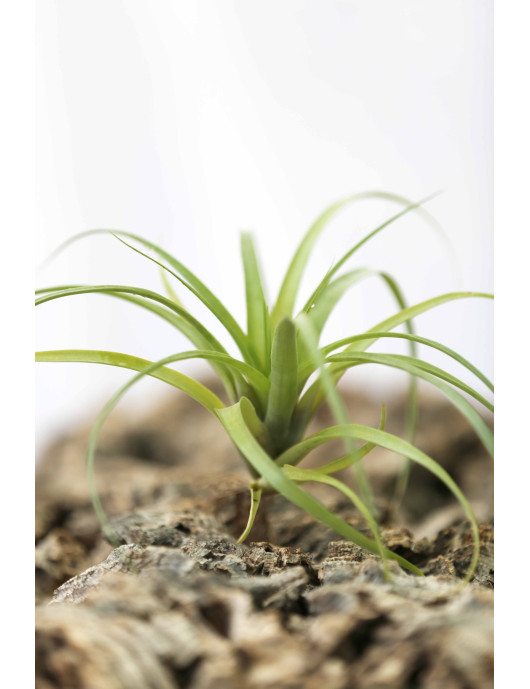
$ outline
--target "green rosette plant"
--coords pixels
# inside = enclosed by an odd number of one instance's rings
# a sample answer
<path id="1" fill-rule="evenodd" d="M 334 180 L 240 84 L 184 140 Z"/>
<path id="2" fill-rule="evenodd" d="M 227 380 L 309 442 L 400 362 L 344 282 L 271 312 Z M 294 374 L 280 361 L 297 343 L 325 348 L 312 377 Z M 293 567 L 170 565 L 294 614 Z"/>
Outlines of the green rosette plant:
<path id="1" fill-rule="evenodd" d="M 396 495 L 402 497 L 411 461 L 421 465 L 442 481 L 460 503 L 472 529 L 475 551 L 465 580 L 471 577 L 479 557 L 478 525 L 469 504 L 459 487 L 438 463 L 412 444 L 416 415 L 416 380 L 425 380 L 446 396 L 467 419 L 492 457 L 494 440 L 488 426 L 468 397 L 492 412 L 494 407 L 481 393 L 455 376 L 417 357 L 417 344 L 438 350 L 459 363 L 493 392 L 493 384 L 467 360 L 447 346 L 415 334 L 412 319 L 449 301 L 472 298 L 493 299 L 491 294 L 453 291 L 407 307 L 397 282 L 388 274 L 363 267 L 338 273 L 345 263 L 369 240 L 413 210 L 437 227 L 437 223 L 420 203 L 412 203 L 403 197 L 380 192 L 368 192 L 344 198 L 324 211 L 307 232 L 293 256 L 274 305 L 267 303 L 253 237 L 248 233 L 241 233 L 241 248 L 246 294 L 247 322 L 246 333 L 225 306 L 195 274 L 168 252 L 145 238 L 123 231 L 93 230 L 73 236 L 56 251 L 81 238 L 102 233 L 110 234 L 160 267 L 168 296 L 140 287 L 121 285 L 66 285 L 37 290 L 37 305 L 74 295 L 100 293 L 132 302 L 170 323 L 188 339 L 195 349 L 174 354 L 155 362 L 122 353 L 97 350 L 38 351 L 35 359 L 40 362 L 89 362 L 126 368 L 138 372 L 106 403 L 93 428 L 87 453 L 87 471 L 94 507 L 108 538 L 113 541 L 113 533 L 96 490 L 94 461 L 98 435 L 107 416 L 129 388 L 146 375 L 162 380 L 183 392 L 217 416 L 245 462 L 250 475 L 251 507 L 247 526 L 239 541 L 248 537 L 264 492 L 277 492 L 350 541 L 382 558 L 386 572 L 387 560 L 394 560 L 411 572 L 422 574 L 416 566 L 385 547 L 380 534 L 369 483 L 362 462 L 376 445 L 402 455 L 404 467 L 397 479 Z M 401 370 L 410 375 L 407 440 L 385 431 L 385 410 L 383 406 L 378 428 L 350 423 L 336 385 L 347 369 L 364 364 L 376 364 Z M 328 271 L 299 311 L 295 312 L 300 283 L 315 243 L 334 215 L 349 204 L 374 197 L 398 204 L 402 209 L 359 241 Z M 325 324 L 337 304 L 352 286 L 372 276 L 382 279 L 396 300 L 398 312 L 364 332 L 322 346 L 319 341 Z M 312 481 L 334 486 L 351 500 L 366 521 L 373 537 L 368 537 L 324 506 L 301 486 Z M 184 307 L 167 280 L 169 274 L 206 306 L 227 331 L 239 353 L 232 356 L 212 333 Z M 225 389 L 227 404 L 204 385 L 169 366 L 188 359 L 205 359 L 210 363 Z M 312 450 L 333 440 L 343 439 L 346 453 L 313 470 L 298 466 Z M 304 438 L 305 432 L 316 411 L 327 400 L 338 423 Z M 368 352 L 375 342 L 402 338 L 409 343 L 410 355 Z M 355 490 L 333 475 L 350 466 L 355 476 Z M 407 332 L 393 332 L 403 324 Z"/>

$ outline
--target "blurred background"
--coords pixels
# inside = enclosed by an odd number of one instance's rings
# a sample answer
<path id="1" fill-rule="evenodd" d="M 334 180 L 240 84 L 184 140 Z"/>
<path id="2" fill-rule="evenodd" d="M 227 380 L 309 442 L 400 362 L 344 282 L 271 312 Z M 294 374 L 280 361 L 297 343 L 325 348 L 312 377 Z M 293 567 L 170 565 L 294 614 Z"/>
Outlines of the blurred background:
<path id="1" fill-rule="evenodd" d="M 387 271 L 399 281 L 410 304 L 453 290 L 492 291 L 492 2 L 488 0 L 370 0 L 267 0 L 176 2 L 172 0 L 42 0 L 37 4 L 38 126 L 37 186 L 39 227 L 36 253 L 40 264 L 68 236 L 93 227 L 129 230 L 158 242 L 196 272 L 244 324 L 244 289 L 239 254 L 239 231 L 255 232 L 271 300 L 275 297 L 284 272 L 303 233 L 328 204 L 358 191 L 385 190 L 418 200 L 438 190 L 444 191 L 426 206 L 445 228 L 445 239 L 421 219 L 408 214 L 358 251 L 349 268 L 367 266 Z M 85 348 L 121 351 L 154 360 L 189 347 L 184 339 L 165 323 L 129 304 L 97 294 L 46 303 L 37 309 L 37 350 Z M 38 455 L 54 436 L 74 423 L 90 420 L 130 372 L 82 364 L 40 364 L 36 366 L 36 431 Z M 81 282 L 137 285 L 162 290 L 157 267 L 109 236 L 80 241 L 37 272 L 37 287 Z M 492 304 L 481 300 L 461 300 L 419 317 L 418 331 L 459 351 L 487 374 L 492 375 Z M 397 211 L 399 207 L 382 201 L 366 201 L 350 206 L 333 220 L 310 262 L 300 295 L 302 301 L 333 263 L 361 237 Z M 336 312 L 324 334 L 324 342 L 360 332 L 395 311 L 394 302 L 375 277 L 355 287 Z M 406 385 L 406 374 L 366 365 L 353 372 L 346 381 L 381 399 Z M 159 381 L 143 381 L 122 404 L 135 415 L 169 392 Z M 230 343 L 192 296 L 177 290 L 182 299 L 225 344 Z M 207 363 L 186 363 L 179 370 L 207 375 Z M 431 362 L 441 364 L 443 356 L 421 351 Z M 470 380 L 462 371 L 444 362 L 445 367 Z"/>

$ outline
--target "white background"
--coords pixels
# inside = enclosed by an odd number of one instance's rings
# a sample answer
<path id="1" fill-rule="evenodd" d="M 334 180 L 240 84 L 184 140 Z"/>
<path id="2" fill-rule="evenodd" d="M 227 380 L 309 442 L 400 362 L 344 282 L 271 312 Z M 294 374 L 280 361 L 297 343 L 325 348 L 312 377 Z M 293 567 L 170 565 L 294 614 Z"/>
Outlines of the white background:
<path id="1" fill-rule="evenodd" d="M 373 0 L 185 2 L 120 0 L 61 1 L 41 0 L 37 5 L 37 262 L 41 262 L 63 239 L 93 226 L 126 229 L 158 241 L 196 272 L 244 322 L 244 311 L 238 240 L 241 228 L 255 231 L 271 295 L 275 295 L 296 244 L 312 221 L 331 202 L 358 191 L 384 189 L 418 200 L 441 188 L 445 191 L 427 206 L 445 228 L 453 250 L 425 223 L 407 216 L 361 250 L 349 267 L 368 266 L 387 270 L 399 280 L 411 304 L 454 289 L 492 291 L 492 4 L 488 1 Z M 153 316 L 110 297 L 90 295 L 41 305 L 37 312 L 37 349 L 102 348 L 155 359 L 188 347 L 185 340 Z M 104 367 L 76 364 L 37 365 L 36 411 L 38 449 L 71 422 L 91 417 L 129 373 Z M 73 282 L 136 284 L 160 290 L 157 268 L 111 238 L 85 238 L 38 273 L 38 287 Z M 488 374 L 492 375 L 492 304 L 471 299 L 445 306 L 418 319 L 419 332 L 454 347 Z M 304 294 L 319 281 L 332 262 L 371 229 L 398 209 L 395 205 L 365 201 L 344 211 L 330 226 L 310 264 Z M 326 341 L 358 332 L 393 312 L 395 304 L 374 278 L 354 289 L 325 334 Z M 348 379 L 381 395 L 384 386 L 405 384 L 405 375 L 365 366 Z M 162 383 L 143 383 L 130 398 L 138 409 L 165 391 Z M 200 308 L 196 311 L 210 328 L 216 326 Z M 179 294 L 191 308 L 194 298 Z"/>

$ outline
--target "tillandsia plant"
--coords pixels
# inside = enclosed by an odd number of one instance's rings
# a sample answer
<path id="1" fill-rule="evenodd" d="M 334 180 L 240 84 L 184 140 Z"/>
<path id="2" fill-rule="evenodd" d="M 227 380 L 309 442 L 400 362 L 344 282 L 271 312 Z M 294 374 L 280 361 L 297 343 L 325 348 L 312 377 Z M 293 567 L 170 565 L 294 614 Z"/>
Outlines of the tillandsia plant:
<path id="1" fill-rule="evenodd" d="M 38 362 L 90 362 L 127 368 L 139 372 L 116 393 L 103 409 L 92 431 L 87 454 L 87 467 L 93 503 L 108 539 L 114 536 L 96 489 L 94 470 L 95 450 L 100 429 L 109 413 L 128 389 L 145 375 L 153 376 L 181 390 L 216 415 L 246 463 L 250 476 L 251 507 L 247 526 L 239 541 L 244 541 L 251 529 L 263 492 L 278 492 L 350 541 L 382 558 L 386 572 L 387 560 L 395 560 L 404 568 L 420 575 L 420 569 L 384 546 L 363 461 L 376 445 L 395 452 L 404 457 L 404 468 L 397 480 L 397 495 L 403 495 L 410 462 L 418 463 L 441 480 L 460 503 L 473 531 L 475 551 L 466 579 L 471 577 L 478 559 L 478 526 L 469 504 L 459 487 L 439 464 L 412 444 L 416 414 L 416 385 L 419 378 L 439 389 L 465 416 L 490 454 L 494 451 L 492 433 L 480 414 L 462 392 L 492 412 L 494 407 L 481 393 L 450 373 L 417 357 L 417 344 L 440 351 L 460 364 L 493 391 L 492 383 L 468 361 L 447 346 L 415 334 L 411 319 L 446 302 L 470 298 L 493 298 L 489 293 L 451 292 L 408 307 L 396 281 L 387 273 L 361 268 L 339 273 L 340 268 L 369 240 L 412 210 L 433 224 L 437 224 L 421 203 L 413 203 L 399 196 L 378 192 L 367 192 L 346 198 L 327 208 L 305 234 L 287 270 L 276 301 L 271 307 L 267 302 L 253 239 L 250 233 L 240 235 L 246 294 L 247 322 L 246 333 L 223 304 L 197 276 L 173 256 L 149 240 L 124 231 L 93 230 L 76 235 L 60 246 L 57 252 L 76 239 L 99 233 L 109 233 L 159 266 L 168 296 L 140 287 L 117 285 L 66 285 L 38 290 L 36 304 L 79 294 L 100 293 L 130 301 L 172 324 L 196 347 L 153 362 L 127 354 L 96 350 L 41 351 L 35 355 Z M 384 406 L 378 428 L 350 423 L 336 385 L 346 370 L 366 363 L 398 368 L 410 375 L 407 440 L 386 432 Z M 329 270 L 297 313 L 295 309 L 301 279 L 314 245 L 333 216 L 346 205 L 362 200 L 376 198 L 399 204 L 401 210 L 360 240 Z M 398 302 L 398 312 L 364 332 L 321 346 L 319 339 L 330 314 L 349 288 L 372 275 L 382 279 Z M 369 537 L 332 512 L 301 486 L 309 481 L 328 484 L 348 496 L 364 518 L 373 537 Z M 234 357 L 183 305 L 167 280 L 170 274 L 209 309 L 226 330 L 240 353 Z M 208 360 L 225 388 L 228 405 L 203 384 L 175 370 L 169 364 L 196 358 Z M 334 439 L 343 439 L 346 453 L 313 470 L 298 466 L 312 450 Z M 337 424 L 303 438 L 309 423 L 326 399 L 333 411 Z M 397 337 L 409 342 L 410 355 L 367 352 L 376 341 L 389 342 Z M 353 469 L 355 490 L 333 475 L 349 467 Z M 407 332 L 393 332 L 403 324 Z"/>

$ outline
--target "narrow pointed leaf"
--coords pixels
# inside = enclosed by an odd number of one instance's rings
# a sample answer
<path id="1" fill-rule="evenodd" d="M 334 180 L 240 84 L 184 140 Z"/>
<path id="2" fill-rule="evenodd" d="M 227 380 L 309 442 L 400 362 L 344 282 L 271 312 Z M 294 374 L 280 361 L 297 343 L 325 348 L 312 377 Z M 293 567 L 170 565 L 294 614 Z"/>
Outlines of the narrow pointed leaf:
<path id="1" fill-rule="evenodd" d="M 326 357 L 339 348 L 355 342 L 360 342 L 369 340 L 373 341 L 374 336 L 378 339 L 387 338 L 403 339 L 416 342 L 437 350 L 442 352 L 461 364 L 478 378 L 493 392 L 494 388 L 493 383 L 478 369 L 474 366 L 466 359 L 450 348 L 436 341 L 419 336 L 403 333 L 391 333 L 390 332 L 372 332 L 341 339 L 322 348 L 321 353 Z M 310 363 L 303 366 L 311 367 Z"/>
<path id="2" fill-rule="evenodd" d="M 84 294 L 99 293 L 116 293 L 131 294 L 143 297 L 158 302 L 179 315 L 193 325 L 206 339 L 210 339 L 215 345 L 218 351 L 223 351 L 224 349 L 220 342 L 196 319 L 186 310 L 180 307 L 171 300 L 153 291 L 144 288 L 120 285 L 95 285 L 93 286 L 84 286 L 46 294 L 37 298 L 34 304 L 39 305 L 59 298 Z"/>
<path id="3" fill-rule="evenodd" d="M 49 260 L 75 241 L 88 236 L 99 234 L 113 235 L 119 238 L 126 237 L 135 241 L 154 252 L 176 270 L 178 275 L 169 271 L 208 308 L 223 325 L 232 337 L 243 355 L 248 355 L 248 351 L 246 337 L 238 324 L 230 313 L 218 299 L 195 274 L 168 252 L 152 242 L 140 236 L 131 233 L 118 230 L 96 229 L 80 233 L 68 239 L 52 254 Z M 133 247 L 129 247 L 149 258 L 149 257 Z M 165 270 L 169 270 L 166 266 L 162 266 Z"/>
<path id="4" fill-rule="evenodd" d="M 336 262 L 310 297 L 301 311 L 308 312 L 312 304 L 315 303 L 317 294 L 322 291 L 322 288 L 327 286 L 336 273 L 353 254 L 372 238 L 380 232 L 405 215 L 410 212 L 417 209 L 439 194 L 433 194 L 416 203 L 408 202 L 407 207 L 384 222 L 369 233 Z"/>
<path id="5" fill-rule="evenodd" d="M 471 404 L 466 400 L 452 387 L 444 382 L 436 376 L 431 374 L 420 368 L 403 362 L 398 362 L 394 359 L 388 358 L 383 361 L 378 359 L 383 355 L 370 355 L 363 353 L 358 353 L 357 355 L 351 354 L 352 365 L 358 365 L 362 362 L 367 363 L 381 363 L 401 369 L 413 374 L 419 378 L 423 379 L 439 389 L 459 410 L 472 426 L 491 456 L 493 457 L 494 442 L 492 433 L 484 420 Z M 346 357 L 343 361 L 332 364 L 334 366 L 346 365 Z"/>
<path id="6" fill-rule="evenodd" d="M 172 355 L 166 360 L 170 363 L 192 359 L 204 359 L 210 362 L 220 362 L 246 376 L 257 395 L 264 404 L 267 397 L 269 382 L 261 373 L 246 363 L 233 358 L 226 354 L 207 350 L 191 350 Z M 135 370 L 142 370 L 140 367 L 143 361 L 147 367 L 153 364 L 146 360 L 117 353 L 98 350 L 58 350 L 36 353 L 36 361 L 70 361 L 100 363 L 109 363 L 113 365 L 122 365 L 126 368 L 131 368 Z M 114 355 L 118 357 L 126 357 L 125 364 L 116 364 Z M 155 375 L 164 381 L 169 382 L 165 377 Z M 103 358 L 107 359 L 105 361 L 99 360 Z"/>
<path id="7" fill-rule="evenodd" d="M 161 317 L 177 329 L 194 345 L 199 349 L 212 349 L 226 354 L 226 350 L 222 346 L 205 328 L 197 328 L 192 320 L 183 318 L 179 313 L 169 309 L 149 299 L 132 294 L 121 292 L 104 291 L 103 294 L 133 303 Z M 212 366 L 222 382 L 231 401 L 235 403 L 237 395 L 236 391 L 241 385 L 242 380 L 240 376 L 229 370 L 221 364 L 212 361 Z M 64 296 L 70 296 L 68 290 L 85 288 L 90 289 L 88 285 L 64 285 L 62 286 L 36 290 L 36 295 L 65 292 Z M 185 310 L 176 300 L 172 299 L 180 309 Z"/>
<path id="8" fill-rule="evenodd" d="M 34 359 L 38 362 L 73 362 L 105 364 L 137 371 L 143 371 L 154 365 L 151 361 L 122 353 L 94 350 L 57 350 L 37 352 Z M 150 375 L 163 381 L 181 390 L 211 411 L 225 406 L 223 402 L 213 393 L 203 385 L 185 375 L 166 367 L 153 368 Z"/>
<path id="9" fill-rule="evenodd" d="M 315 470 L 322 474 L 330 474 L 338 472 L 359 461 L 369 454 L 376 446 L 375 443 L 366 443 L 355 452 L 356 453 L 346 455 L 337 459 L 320 466 Z M 386 409 L 383 404 L 379 426 L 379 430 L 384 430 L 386 418 Z M 277 461 L 277 464 L 281 465 L 281 461 Z"/>
<path id="10" fill-rule="evenodd" d="M 297 325 L 304 341 L 319 370 L 324 392 L 332 412 L 338 424 L 349 424 L 349 419 L 345 406 L 337 390 L 333 379 L 326 368 L 324 360 L 318 348 L 318 340 L 311 321 L 307 315 L 301 313 L 297 318 Z M 360 490 L 363 501 L 367 504 L 370 513 L 375 516 L 376 512 L 369 480 L 361 462 L 354 465 L 354 475 Z M 351 438 L 345 437 L 344 442 L 346 449 L 350 455 L 355 453 L 357 449 L 355 443 Z M 376 542 L 380 543 L 378 526 L 374 519 L 370 523 Z"/>
<path id="11" fill-rule="evenodd" d="M 331 313 L 341 298 L 349 288 L 358 282 L 373 275 L 376 272 L 365 268 L 359 268 L 344 274 L 329 284 L 322 291 L 316 298 L 312 306 L 309 310 L 303 309 L 311 319 L 315 328 L 316 332 L 320 335 Z"/>
<path id="12" fill-rule="evenodd" d="M 177 387 L 211 411 L 224 406 L 220 400 L 204 386 L 189 378 L 170 369 L 167 369 L 165 365 L 176 360 L 176 356 L 170 356 L 155 362 L 144 362 L 148 364 L 136 375 L 118 390 L 107 403 L 99 414 L 93 427 L 89 440 L 86 459 L 87 474 L 93 506 L 104 531 L 110 541 L 115 547 L 119 544 L 118 539 L 108 519 L 100 499 L 95 480 L 95 458 L 97 443 L 103 424 L 111 412 L 124 395 L 134 384 L 147 375 L 163 379 Z M 100 352 L 101 355 L 106 355 L 100 362 L 131 368 L 139 363 L 130 361 L 134 357 L 108 352 Z M 168 371 L 175 375 L 168 376 Z M 42 358 L 38 360 L 52 360 Z M 52 352 L 47 354 L 58 354 Z"/>
<path id="13" fill-rule="evenodd" d="M 162 267 L 160 267 L 160 277 L 165 290 L 169 298 L 176 304 L 182 308 L 184 308 L 184 306 L 170 283 L 166 273 L 167 271 Z"/>
<path id="14" fill-rule="evenodd" d="M 416 209 L 436 196 L 438 194 L 432 194 L 419 202 L 410 204 L 404 209 L 390 218 L 382 224 L 369 233 L 342 256 L 340 260 L 335 264 L 328 278 L 328 281 L 349 259 L 355 253 L 366 243 L 380 232 L 397 220 L 410 212 Z"/>
<path id="15" fill-rule="evenodd" d="M 419 359 L 402 355 L 371 353 L 360 352 L 356 353 L 348 353 L 332 355 L 326 359 L 326 363 L 342 363 L 348 366 L 365 363 L 373 363 L 390 366 L 396 368 L 406 371 L 416 376 L 420 376 L 419 371 L 422 371 L 447 382 L 464 391 L 479 402 L 490 411 L 494 412 L 493 405 L 471 387 L 459 379 L 440 368 Z"/>
<path id="16" fill-rule="evenodd" d="M 312 496 L 298 486 L 294 481 L 290 480 L 258 443 L 246 425 L 239 404 L 216 411 L 217 415 L 236 446 L 269 485 L 293 503 L 311 514 L 344 537 L 371 552 L 375 554 L 380 554 L 376 543 L 331 512 Z M 417 574 L 422 574 L 419 569 L 397 554 L 385 549 L 385 557 L 396 561 L 402 566 Z"/>
<path id="17" fill-rule="evenodd" d="M 493 295 L 487 293 L 473 292 L 454 292 L 441 295 L 403 309 L 401 311 L 373 326 L 367 333 L 374 332 L 385 332 L 391 330 L 431 309 L 448 302 L 466 298 L 482 298 L 493 299 Z M 379 339 L 375 336 L 373 340 L 361 343 L 355 343 L 349 346 L 346 351 L 364 351 L 375 342 Z"/>
<path id="18" fill-rule="evenodd" d="M 270 384 L 270 388 L 265 421 L 277 450 L 281 450 L 287 434 L 291 417 L 298 398 L 296 328 L 292 320 L 286 318 L 279 323 L 276 329 L 272 346 Z"/>
<path id="19" fill-rule="evenodd" d="M 445 294 L 406 308 L 368 330 L 366 334 L 371 335 L 369 339 L 361 341 L 356 341 L 349 345 L 342 353 L 364 352 L 380 338 L 373 333 L 388 331 L 431 309 L 448 302 L 465 298 L 484 298 L 493 299 L 492 294 L 473 292 L 457 292 Z M 324 398 L 325 394 L 320 380 L 316 380 L 303 395 L 295 413 L 299 428 L 305 428 L 309 422 L 313 414 Z M 336 363 L 330 365 L 330 371 L 337 382 L 344 373 L 344 369 L 340 370 L 340 365 Z"/>
<path id="20" fill-rule="evenodd" d="M 395 279 L 387 273 L 366 268 L 362 268 L 345 274 L 334 281 L 321 291 L 320 295 L 315 298 L 313 306 L 306 312 L 314 324 L 319 335 L 320 335 L 327 320 L 338 301 L 351 286 L 362 280 L 373 276 L 381 278 L 390 290 L 401 310 L 407 307 L 402 291 Z M 314 358 L 310 357 L 304 346 L 300 346 L 299 351 L 300 370 L 299 381 L 299 390 L 303 388 L 309 376 L 315 369 L 315 363 Z M 408 416 L 409 435 L 412 441 L 415 414 L 416 398 L 415 382 L 412 377 L 409 393 Z M 416 356 L 416 344 L 412 339 L 409 346 L 411 356 Z M 414 328 L 410 320 L 404 324 L 409 334 L 414 334 Z M 302 341 L 299 345 L 303 345 Z"/>
<path id="21" fill-rule="evenodd" d="M 269 430 L 263 421 L 259 417 L 252 403 L 244 396 L 241 400 L 241 410 L 247 426 L 261 446 L 263 447 L 268 454 L 274 453 L 274 448 L 272 439 Z"/>
<path id="22" fill-rule="evenodd" d="M 249 346 L 253 351 L 262 370 L 267 373 L 270 371 L 270 353 L 271 341 L 270 320 L 261 276 L 252 235 L 248 233 L 241 233 L 241 249 L 244 271 L 247 312 L 247 330 Z"/>
<path id="23" fill-rule="evenodd" d="M 404 197 L 384 192 L 372 191 L 352 195 L 333 204 L 323 212 L 309 229 L 298 247 L 286 273 L 275 305 L 272 314 L 273 323 L 279 322 L 283 316 L 292 316 L 300 282 L 307 263 L 315 243 L 330 220 L 342 209 L 350 203 L 368 199 L 383 199 L 409 207 L 425 218 L 437 229 L 441 229 L 439 223 L 425 210 Z M 331 280 L 332 272 L 326 280 Z"/>
<path id="24" fill-rule="evenodd" d="M 250 488 L 251 498 L 251 502 L 248 520 L 247 524 L 245 529 L 241 535 L 238 539 L 237 543 L 243 543 L 249 535 L 255 520 L 256 515 L 258 510 L 262 494 L 262 489 L 255 487 L 251 484 Z"/>
<path id="25" fill-rule="evenodd" d="M 379 533 L 378 525 L 370 510 L 353 490 L 335 477 L 326 475 L 321 473 L 317 470 L 308 470 L 284 464 L 283 469 L 284 473 L 292 480 L 298 482 L 316 482 L 328 485 L 335 488 L 344 494 L 354 505 L 364 518 L 370 527 L 374 536 L 378 549 L 378 553 L 381 557 L 383 561 L 385 569 L 385 575 L 388 579 L 388 569 L 386 565 L 385 554 L 385 549 Z"/>
<path id="26" fill-rule="evenodd" d="M 385 431 L 355 424 L 350 424 L 346 426 L 333 426 L 312 435 L 290 450 L 292 457 L 299 461 L 312 450 L 329 441 L 342 438 L 346 436 L 367 442 L 372 443 L 406 457 L 422 466 L 435 475 L 450 490 L 460 503 L 472 527 L 475 549 L 468 575 L 474 571 L 478 558 L 479 538 L 477 522 L 469 503 L 458 486 L 446 471 L 433 459 L 406 441 Z"/>

